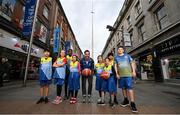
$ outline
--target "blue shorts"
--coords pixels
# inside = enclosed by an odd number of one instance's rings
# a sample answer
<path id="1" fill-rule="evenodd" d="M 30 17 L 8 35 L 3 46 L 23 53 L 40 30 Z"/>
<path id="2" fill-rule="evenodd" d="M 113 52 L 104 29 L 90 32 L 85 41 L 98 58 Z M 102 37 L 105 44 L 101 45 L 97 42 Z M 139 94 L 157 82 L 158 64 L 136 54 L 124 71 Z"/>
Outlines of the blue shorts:
<path id="1" fill-rule="evenodd" d="M 99 76 L 101 75 L 96 75 L 96 83 L 95 88 L 97 91 L 101 91 L 101 86 L 102 88 L 103 79 Z"/>
<path id="2" fill-rule="evenodd" d="M 60 78 L 55 78 L 54 80 L 54 84 L 57 85 L 63 85 L 65 80 Z"/>
<path id="3" fill-rule="evenodd" d="M 69 76 L 68 85 L 69 90 L 76 90 L 76 91 L 80 89 L 80 74 L 77 72 L 71 72 Z"/>
<path id="4" fill-rule="evenodd" d="M 117 93 L 117 89 L 115 81 L 114 76 L 110 76 L 107 81 L 108 83 L 108 90 L 110 94 L 115 93 Z"/>
<path id="5" fill-rule="evenodd" d="M 49 86 L 52 82 L 51 80 L 39 80 L 40 84 L 41 87 L 45 86 Z"/>
<path id="6" fill-rule="evenodd" d="M 133 83 L 133 78 L 131 77 L 121 77 L 119 80 L 119 88 L 126 89 L 133 89 L 134 81 Z"/>

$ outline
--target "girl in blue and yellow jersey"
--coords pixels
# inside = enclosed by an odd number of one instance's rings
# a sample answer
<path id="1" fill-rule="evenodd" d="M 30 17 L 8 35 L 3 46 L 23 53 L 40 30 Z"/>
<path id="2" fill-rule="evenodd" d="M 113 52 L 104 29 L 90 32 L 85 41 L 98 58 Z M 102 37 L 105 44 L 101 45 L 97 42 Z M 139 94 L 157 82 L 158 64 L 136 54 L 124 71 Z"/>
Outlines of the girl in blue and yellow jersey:
<path id="1" fill-rule="evenodd" d="M 97 58 L 98 62 L 95 66 L 95 70 L 96 80 L 96 84 L 95 88 L 98 92 L 99 90 L 99 95 L 100 99 L 98 99 L 98 102 L 102 101 L 101 100 L 101 89 L 103 81 L 103 80 L 100 76 L 103 71 L 104 66 L 103 59 L 101 55 L 100 54 Z"/>
<path id="2" fill-rule="evenodd" d="M 109 53 L 108 55 L 109 61 L 110 59 L 110 63 L 113 67 L 115 64 L 114 57 L 113 53 Z M 116 98 L 117 92 L 117 77 L 114 77 L 116 85 L 115 89 L 116 87 L 115 91 L 116 89 L 116 92 L 114 96 L 114 103 L 118 105 L 117 96 Z"/>
<path id="3" fill-rule="evenodd" d="M 74 54 L 72 57 L 72 61 L 70 63 L 70 71 L 69 82 L 68 87 L 69 85 L 69 89 L 71 96 L 70 103 L 73 104 L 75 104 L 77 101 L 78 90 L 80 89 L 80 74 L 81 70 L 80 67 L 80 63 L 78 61 L 78 57 Z"/>
<path id="4" fill-rule="evenodd" d="M 55 70 L 53 76 L 55 85 L 57 86 L 57 94 L 56 99 L 51 103 L 58 104 L 62 102 L 61 94 L 62 88 L 62 87 L 64 83 L 65 79 L 65 75 L 66 65 L 67 61 L 65 56 L 65 52 L 63 49 L 60 54 L 60 57 L 54 62 L 53 67 L 55 67 Z"/>
<path id="5" fill-rule="evenodd" d="M 109 73 L 109 77 L 106 81 L 105 79 L 103 83 L 103 88 L 106 88 L 106 86 L 111 97 L 110 106 L 113 107 L 114 107 L 114 96 L 116 92 L 116 86 L 114 76 L 115 78 L 115 71 L 114 67 L 110 64 L 110 62 L 109 58 L 106 58 L 105 60 L 105 64 L 104 71 L 108 72 Z M 100 104 L 104 104 L 104 94 L 106 90 L 105 89 L 104 93 L 102 89 L 102 100 Z"/>
<path id="6" fill-rule="evenodd" d="M 49 87 L 50 83 L 51 85 L 52 71 L 52 58 L 48 56 L 50 56 L 50 53 L 48 51 L 44 51 L 44 57 L 41 58 L 39 75 L 40 87 L 40 94 L 41 98 L 37 101 L 37 104 L 42 103 L 44 101 L 46 103 L 48 103 L 49 99 L 48 101 Z M 45 93 L 45 97 L 44 99 L 44 95 Z"/>

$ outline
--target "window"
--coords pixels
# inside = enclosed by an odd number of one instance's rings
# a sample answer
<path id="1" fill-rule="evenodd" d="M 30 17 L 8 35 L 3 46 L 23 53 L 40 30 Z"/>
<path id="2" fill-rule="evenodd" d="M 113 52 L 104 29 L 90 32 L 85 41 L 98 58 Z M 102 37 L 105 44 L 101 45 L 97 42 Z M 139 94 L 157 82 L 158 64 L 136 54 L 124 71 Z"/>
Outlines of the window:
<path id="1" fill-rule="evenodd" d="M 168 26 L 169 22 L 166 11 L 165 12 L 165 8 L 163 4 L 162 6 L 161 6 L 154 12 L 156 24 L 159 30 L 163 29 Z"/>
<path id="2" fill-rule="evenodd" d="M 133 37 L 133 30 L 132 30 L 129 32 L 130 36 L 131 45 L 133 48 L 133 40 L 134 42 Z"/>
<path id="3" fill-rule="evenodd" d="M 129 15 L 127 18 L 127 22 L 130 27 L 131 24 L 131 17 Z"/>
<path id="4" fill-rule="evenodd" d="M 46 42 L 47 32 L 47 28 L 37 19 L 36 18 L 35 30 L 34 35 L 41 41 L 45 43 Z"/>
<path id="5" fill-rule="evenodd" d="M 142 24 L 138 27 L 139 37 L 140 37 L 139 40 L 140 43 L 145 40 L 146 40 L 146 34 L 145 36 L 146 33 L 144 23 Z"/>
<path id="6" fill-rule="evenodd" d="M 11 19 L 14 9 L 16 2 L 16 0 L 0 0 L 0 15 L 7 19 L 7 20 L 11 21 Z"/>
<path id="7" fill-rule="evenodd" d="M 49 10 L 46 5 L 45 7 L 44 5 L 43 14 L 48 20 L 48 18 Z"/>
<path id="8" fill-rule="evenodd" d="M 150 4 L 152 1 L 152 0 L 148 0 Z"/>
<path id="9" fill-rule="evenodd" d="M 140 2 L 138 1 L 135 6 L 136 15 L 139 16 L 142 11 L 142 8 Z"/>

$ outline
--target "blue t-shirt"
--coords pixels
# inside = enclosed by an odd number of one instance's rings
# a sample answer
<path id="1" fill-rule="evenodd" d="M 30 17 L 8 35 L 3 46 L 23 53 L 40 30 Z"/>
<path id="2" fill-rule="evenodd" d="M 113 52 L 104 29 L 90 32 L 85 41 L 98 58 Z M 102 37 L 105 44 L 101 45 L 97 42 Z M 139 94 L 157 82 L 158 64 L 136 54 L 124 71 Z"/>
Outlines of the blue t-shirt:
<path id="1" fill-rule="evenodd" d="M 125 55 L 119 56 L 119 55 L 115 57 L 114 61 L 116 62 L 114 63 L 118 65 L 118 71 L 120 75 L 120 77 L 132 77 L 132 69 L 131 64 L 133 60 L 131 56 L 127 54 L 123 54 Z"/>

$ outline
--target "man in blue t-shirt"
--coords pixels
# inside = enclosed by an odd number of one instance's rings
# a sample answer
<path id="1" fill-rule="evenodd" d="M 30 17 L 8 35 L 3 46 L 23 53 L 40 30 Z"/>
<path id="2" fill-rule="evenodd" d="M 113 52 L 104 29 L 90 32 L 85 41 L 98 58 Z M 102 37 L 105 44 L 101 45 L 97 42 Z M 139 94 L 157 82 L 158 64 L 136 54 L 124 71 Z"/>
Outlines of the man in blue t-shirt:
<path id="1" fill-rule="evenodd" d="M 136 106 L 134 102 L 135 101 L 134 97 L 133 84 L 133 77 L 136 77 L 136 67 L 135 63 L 130 55 L 124 53 L 124 49 L 121 47 L 119 47 L 118 50 L 118 54 L 115 58 L 115 67 L 116 75 L 119 80 L 119 88 L 123 89 L 122 90 L 123 96 L 124 96 L 124 100 L 121 104 L 121 106 L 126 107 L 128 104 L 129 106 L 129 101 L 127 95 L 129 93 L 130 102 L 130 106 L 133 113 L 138 112 L 136 108 Z"/>

